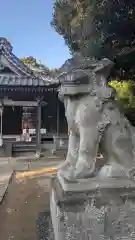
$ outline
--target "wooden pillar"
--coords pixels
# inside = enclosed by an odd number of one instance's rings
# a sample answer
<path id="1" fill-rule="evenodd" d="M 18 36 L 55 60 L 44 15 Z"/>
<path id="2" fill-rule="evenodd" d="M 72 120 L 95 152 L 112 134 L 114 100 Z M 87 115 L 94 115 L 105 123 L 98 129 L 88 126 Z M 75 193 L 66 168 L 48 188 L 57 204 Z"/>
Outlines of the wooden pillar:
<path id="1" fill-rule="evenodd" d="M 0 146 L 4 145 L 3 144 L 3 107 L 0 107 Z"/>
<path id="2" fill-rule="evenodd" d="M 42 102 L 38 101 L 37 112 L 37 120 L 36 124 L 37 122 L 36 127 L 36 151 L 37 155 L 39 155 L 40 157 L 41 151 L 41 103 Z"/>
<path id="3" fill-rule="evenodd" d="M 57 97 L 57 136 L 59 136 L 59 103 L 58 94 Z"/>

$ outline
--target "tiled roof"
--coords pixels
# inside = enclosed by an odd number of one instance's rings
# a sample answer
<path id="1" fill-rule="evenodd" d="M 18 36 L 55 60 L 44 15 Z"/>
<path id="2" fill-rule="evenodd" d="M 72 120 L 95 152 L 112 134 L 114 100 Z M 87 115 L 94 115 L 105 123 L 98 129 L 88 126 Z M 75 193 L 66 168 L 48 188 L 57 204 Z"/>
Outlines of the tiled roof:
<path id="1" fill-rule="evenodd" d="M 32 78 L 24 76 L 17 76 L 11 75 L 13 76 L 7 75 L 0 75 L 0 86 L 7 86 L 5 85 L 10 86 L 34 86 L 32 87 L 40 86 L 42 87 L 48 85 L 48 81 L 47 84 L 44 80 L 36 78 Z"/>
<path id="2" fill-rule="evenodd" d="M 38 73 L 32 69 L 22 62 L 21 63 L 20 59 L 15 56 L 12 51 L 12 47 L 10 43 L 6 38 L 0 37 L 0 54 L 4 56 L 8 62 L 10 67 L 14 69 L 12 70 L 20 76 L 13 76 L 15 75 L 10 76 L 4 75 L 0 75 L 0 85 L 7 85 L 27 86 L 46 86 L 54 84 L 58 84 L 58 80 L 56 77 L 45 75 L 44 75 L 41 70 L 40 73 L 36 74 Z"/>

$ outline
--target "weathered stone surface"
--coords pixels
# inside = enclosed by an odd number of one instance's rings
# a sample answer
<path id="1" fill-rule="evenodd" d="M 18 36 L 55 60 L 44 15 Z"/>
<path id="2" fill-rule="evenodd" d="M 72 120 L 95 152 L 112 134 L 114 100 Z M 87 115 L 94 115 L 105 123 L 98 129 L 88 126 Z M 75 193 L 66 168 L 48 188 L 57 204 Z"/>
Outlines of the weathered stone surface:
<path id="1" fill-rule="evenodd" d="M 66 240 L 70 239 L 77 240 L 93 240 L 104 239 L 109 240 L 114 239 L 135 239 L 135 153 L 133 145 L 134 143 L 134 132 L 128 121 L 120 111 L 115 102 L 115 95 L 114 90 L 107 85 L 107 79 L 114 64 L 108 59 L 103 59 L 100 61 L 93 59 L 88 59 L 80 57 L 74 57 L 69 61 L 67 61 L 60 71 L 64 72 L 60 76 L 61 86 L 59 96 L 64 102 L 67 120 L 68 124 L 69 138 L 68 150 L 66 160 L 58 167 L 57 175 L 52 180 L 50 199 L 50 206 L 52 222 L 54 232 L 55 240 Z M 104 161 L 98 163 L 97 155 L 100 149 L 102 153 Z"/>
<path id="2" fill-rule="evenodd" d="M 130 180 L 126 178 L 119 178 L 121 179 L 113 178 L 108 178 L 106 181 L 106 178 L 92 177 L 94 178 L 78 179 L 77 181 L 73 182 L 68 181 L 61 176 L 59 171 L 58 174 L 58 178 L 60 183 L 62 187 L 65 192 L 73 192 L 92 191 L 98 189 L 111 189 L 113 190 L 114 188 L 121 191 L 121 189 L 127 189 L 128 192 L 128 188 L 131 192 L 131 188 L 133 190 L 135 190 L 135 181 Z"/>
<path id="3" fill-rule="evenodd" d="M 55 201 L 55 194 L 53 190 L 51 192 L 50 202 L 51 216 L 51 218 L 53 226 L 54 236 L 55 236 L 55 240 L 63 240 L 64 238 L 64 227 L 63 223 L 64 217 L 63 219 L 63 214 L 60 210 Z"/>
<path id="4" fill-rule="evenodd" d="M 55 239 L 65 240 L 69 239 L 84 240 L 111 239 L 135 239 L 135 189 L 131 187 L 123 188 L 118 190 L 115 186 L 111 189 L 105 189 L 100 188 L 93 191 L 90 185 L 90 190 L 77 192 L 78 191 L 64 191 L 60 184 L 58 179 L 54 176 L 52 179 L 50 201 L 52 222 L 54 230 Z"/>
<path id="5" fill-rule="evenodd" d="M 134 132 L 128 121 L 120 111 L 115 101 L 115 91 L 107 85 L 107 80 L 114 65 L 114 63 L 108 59 L 103 59 L 99 61 L 95 59 L 88 58 L 84 58 L 81 56 L 76 56 L 66 62 L 61 69 L 60 79 L 61 85 L 59 95 L 61 99 L 63 99 L 65 107 L 65 114 L 68 122 L 69 140 L 68 151 L 66 161 L 58 167 L 65 179 L 71 181 L 86 178 L 92 178 L 99 175 L 102 178 L 126 177 L 130 179 L 135 176 L 135 153 L 133 148 L 134 140 Z M 105 160 L 105 164 L 98 168 L 96 168 L 97 155 L 100 149 Z"/>

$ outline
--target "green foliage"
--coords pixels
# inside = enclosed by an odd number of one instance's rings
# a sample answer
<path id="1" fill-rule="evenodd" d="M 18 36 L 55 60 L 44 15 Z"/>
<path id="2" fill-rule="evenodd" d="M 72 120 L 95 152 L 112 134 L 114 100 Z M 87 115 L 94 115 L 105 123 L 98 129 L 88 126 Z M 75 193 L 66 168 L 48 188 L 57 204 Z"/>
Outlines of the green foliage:
<path id="1" fill-rule="evenodd" d="M 34 57 L 30 56 L 28 57 L 20 58 L 20 62 L 21 61 L 26 64 L 36 64 L 36 59 Z"/>
<path id="2" fill-rule="evenodd" d="M 112 59 L 122 51 L 126 47 L 130 47 L 132 48 L 135 44 L 135 0 L 122 1 L 124 0 L 54 0 L 54 9 L 53 16 L 52 25 L 58 33 L 64 37 L 65 41 L 69 48 L 72 53 L 79 51 L 85 56 L 93 56 L 98 58 L 107 57 Z M 135 60 L 135 53 L 130 60 L 126 59 L 124 66 L 124 70 L 127 71 L 132 68 L 133 72 L 135 68 L 134 58 Z"/>
<path id="3" fill-rule="evenodd" d="M 126 80 L 122 81 L 114 80 L 110 82 L 109 81 L 109 86 L 113 87 L 116 91 L 116 99 L 120 105 L 124 108 L 125 111 L 130 108 L 135 108 L 135 97 L 133 95 L 133 88 L 135 87 L 135 83 L 131 80 L 125 81 Z"/>
<path id="4" fill-rule="evenodd" d="M 55 0 L 54 5 L 54 9 L 52 25 L 55 27 L 56 31 L 64 37 L 69 47 L 73 52 L 79 49 L 86 55 L 96 55 L 100 57 L 102 55 L 108 55 L 112 54 L 107 50 L 113 48 L 115 52 L 132 43 L 135 39 L 135 23 L 134 25 L 135 17 L 135 4 L 134 0 L 128 0 L 127 2 L 122 0 L 60 0 Z"/>

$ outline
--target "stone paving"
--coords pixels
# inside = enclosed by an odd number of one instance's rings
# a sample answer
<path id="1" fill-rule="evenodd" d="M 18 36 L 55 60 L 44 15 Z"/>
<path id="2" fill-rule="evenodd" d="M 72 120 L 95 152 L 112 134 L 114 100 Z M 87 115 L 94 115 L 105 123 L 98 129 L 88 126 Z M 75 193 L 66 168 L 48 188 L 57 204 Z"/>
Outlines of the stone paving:
<path id="1" fill-rule="evenodd" d="M 0 203 L 1 203 L 4 197 L 8 187 L 8 185 L 13 173 L 13 171 L 9 164 L 7 160 L 4 161 L 3 159 L 1 162 L 0 160 Z"/>
<path id="2" fill-rule="evenodd" d="M 8 185 L 12 176 L 13 173 L 17 171 L 31 171 L 46 168 L 54 168 L 62 161 L 60 160 L 64 160 L 64 156 L 61 154 L 57 154 L 59 155 L 55 156 L 49 153 L 50 154 L 48 154 L 40 159 L 37 159 L 35 155 L 32 156 L 12 158 L 0 158 L 0 204 L 1 204 L 6 192 L 8 188 Z"/>

